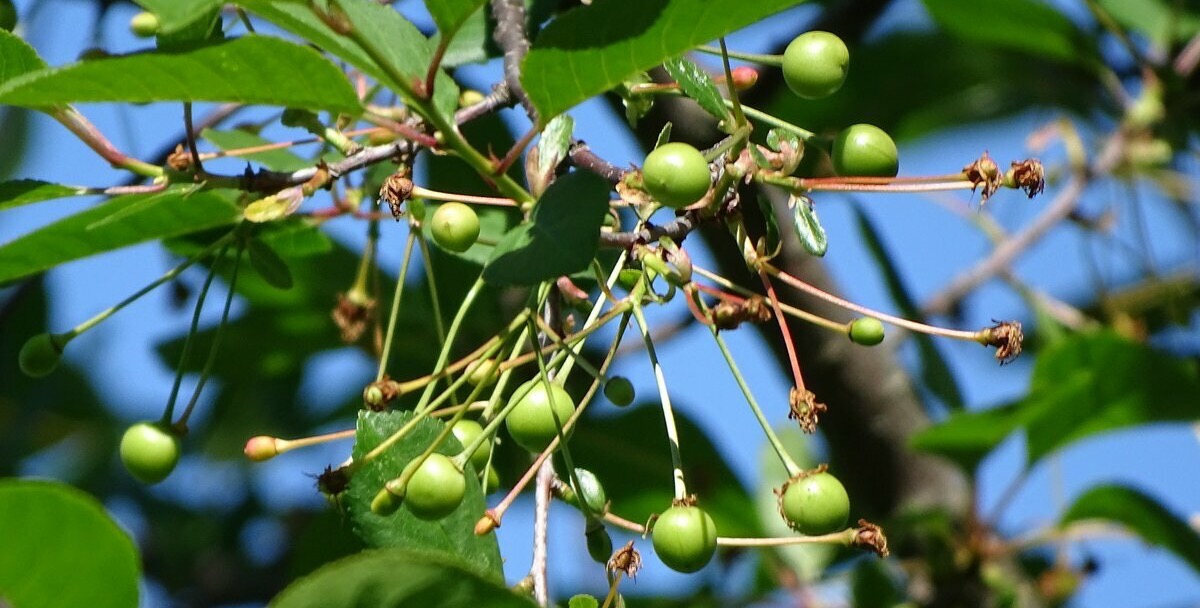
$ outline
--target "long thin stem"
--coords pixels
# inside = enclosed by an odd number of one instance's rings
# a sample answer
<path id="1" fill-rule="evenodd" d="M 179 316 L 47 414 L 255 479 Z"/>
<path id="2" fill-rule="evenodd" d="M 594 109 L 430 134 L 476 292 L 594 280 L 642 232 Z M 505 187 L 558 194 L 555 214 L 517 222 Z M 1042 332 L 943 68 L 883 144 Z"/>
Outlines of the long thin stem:
<path id="1" fill-rule="evenodd" d="M 412 228 L 409 232 L 393 298 L 389 321 L 375 381 L 381 381 L 386 373 L 387 365 L 397 324 L 404 286 L 412 253 L 416 238 L 416 229 Z"/>
<path id="2" fill-rule="evenodd" d="M 783 55 L 756 54 L 733 51 L 726 50 L 723 39 L 720 47 L 702 46 L 697 47 L 696 50 L 703 53 L 719 56 L 726 56 L 733 59 L 756 63 L 767 66 L 778 67 L 782 66 Z"/>
<path id="3" fill-rule="evenodd" d="M 450 326 L 446 340 L 443 345 L 432 374 L 440 373 L 446 366 L 454 340 L 457 335 L 462 323 L 475 300 L 485 285 L 481 274 L 467 292 Z M 437 384 L 431 381 L 426 387 L 416 407 L 416 411 L 420 412 L 425 409 Z"/>
<path id="4" fill-rule="evenodd" d="M 184 366 L 190 357 L 194 337 L 197 332 L 202 311 L 209 290 L 215 278 L 217 266 L 227 250 L 228 244 L 219 251 L 216 257 L 217 262 L 212 265 L 198 294 L 196 303 L 187 336 L 186 335 L 169 398 L 161 422 L 169 425 L 174 416 L 174 410 L 184 375 Z"/>
<path id="5" fill-rule="evenodd" d="M 241 263 L 242 256 L 245 250 L 244 246 L 239 246 L 235 257 L 221 318 L 217 327 L 210 349 L 209 354 L 191 398 L 175 426 L 185 430 L 187 423 L 211 374 L 211 370 L 219 352 L 221 344 L 228 322 L 228 318 L 234 296 Z"/>
<path id="6" fill-rule="evenodd" d="M 665 377 L 654 347 L 649 325 L 646 321 L 638 301 L 640 294 L 637 288 L 630 299 L 633 303 L 632 312 L 646 346 L 646 351 L 652 365 L 659 392 L 669 445 L 673 471 L 674 495 L 675 500 L 683 500 L 688 496 L 682 466 L 678 436 Z"/>
<path id="7" fill-rule="evenodd" d="M 765 272 L 760 270 L 759 275 L 775 314 L 776 319 L 788 357 L 796 389 L 803 395 L 807 389 L 805 385 L 789 327 L 779 306 L 779 300 L 771 283 Z"/>
<path id="8" fill-rule="evenodd" d="M 785 313 L 793 317 L 840 333 L 848 330 L 846 325 L 794 307 L 783 302 L 778 302 L 779 308 Z M 711 280 L 721 286 L 744 296 L 751 297 L 760 297 L 758 294 L 719 275 L 693 264 L 693 272 Z"/>
<path id="9" fill-rule="evenodd" d="M 721 53 L 722 63 L 729 95 L 728 101 L 731 103 L 734 118 L 739 127 L 748 124 L 734 84 L 731 69 L 729 62 L 729 56 L 724 37 L 720 37 L 719 41 Z"/>

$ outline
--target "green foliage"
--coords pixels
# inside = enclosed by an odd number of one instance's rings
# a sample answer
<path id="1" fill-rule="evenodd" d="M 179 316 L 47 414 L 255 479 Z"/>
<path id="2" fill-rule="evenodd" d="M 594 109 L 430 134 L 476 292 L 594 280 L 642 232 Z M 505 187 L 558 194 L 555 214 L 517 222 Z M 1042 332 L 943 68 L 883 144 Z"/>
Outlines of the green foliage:
<path id="1" fill-rule="evenodd" d="M 185 189 L 173 188 L 160 193 L 123 195 L 39 229 L 0 246 L 0 284 L 51 268 L 63 263 L 150 240 L 172 237 L 235 223 L 242 215 L 232 201 L 232 197 L 227 191 L 213 190 L 189 193 Z"/>
<path id="2" fill-rule="evenodd" d="M 4 55 L 4 61 L 0 63 L 0 86 L 22 75 L 44 69 L 46 64 L 32 47 L 19 37 L 5 30 L 0 30 L 0 55 Z"/>
<path id="3" fill-rule="evenodd" d="M 788 202 L 792 210 L 792 224 L 794 233 L 803 247 L 809 254 L 820 257 L 824 256 L 828 248 L 828 240 L 826 232 L 817 216 L 815 207 L 810 199 L 800 196 L 792 196 Z"/>
<path id="4" fill-rule="evenodd" d="M 559 114 L 587 99 L 612 88 L 629 78 L 685 51 L 753 23 L 800 2 L 800 0 L 762 0 L 751 3 L 735 0 L 606 0 L 568 12 L 547 26 L 535 41 L 522 66 L 521 82 L 544 120 Z M 621 24 L 621 28 L 595 27 L 599 23 Z"/>
<path id="5" fill-rule="evenodd" d="M 349 83 L 339 69 L 313 49 L 275 38 L 263 36 L 248 36 L 186 51 L 145 53 L 92 60 L 63 67 L 30 72 L 0 84 L 0 103 L 28 107 L 42 107 L 81 102 L 222 101 L 331 110 L 355 115 L 361 112 L 361 106 Z M 297 72 L 323 84 L 315 88 L 296 76 Z M 185 72 L 188 78 L 177 77 Z"/>
<path id="6" fill-rule="evenodd" d="M 726 107 L 720 93 L 712 79 L 706 72 L 694 63 L 683 57 L 669 58 L 663 62 L 663 67 L 667 72 L 679 85 L 681 91 L 707 112 L 719 120 L 723 120 L 729 117 L 729 111 Z"/>
<path id="7" fill-rule="evenodd" d="M 123 608 L 137 604 L 138 592 L 139 561 L 133 542 L 106 513 L 103 506 L 89 494 L 61 483 L 0 479 L 0 534 L 4 539 L 5 550 L 0 552 L 0 597 L 16 606 L 88 605 L 100 608 Z M 69 575 L 70 584 L 63 584 L 63 577 Z"/>
<path id="8" fill-rule="evenodd" d="M 270 603 L 272 608 L 352 608 L 368 605 L 380 608 L 399 608 L 413 606 L 433 608 L 474 608 L 480 606 L 503 608 L 528 608 L 536 605 L 528 599 L 515 595 L 491 578 L 481 577 L 469 563 L 442 553 L 394 549 L 363 552 L 326 566 L 291 585 Z"/>
<path id="9" fill-rule="evenodd" d="M 996 0 L 984 3 L 965 3 L 952 0 L 922 0 L 937 24 L 956 36 L 989 45 L 1018 50 L 1041 58 L 1070 63 L 1078 63 L 1089 67 L 1097 60 L 1095 43 L 1075 26 L 1065 15 L 1051 7 L 1035 0 Z"/>
<path id="10" fill-rule="evenodd" d="M 535 206 L 529 221 L 508 232 L 495 249 L 484 271 L 484 278 L 491 285 L 530 285 L 587 268 L 597 251 L 600 227 L 607 212 L 609 184 L 600 177 L 588 172 L 574 172 L 558 178 L 547 190 Z"/>
<path id="11" fill-rule="evenodd" d="M 303 158 L 285 149 L 278 149 L 247 153 L 240 153 L 231 155 L 259 164 L 265 168 L 275 171 L 289 172 L 312 166 L 315 162 Z M 246 130 L 240 129 L 221 130 L 205 129 L 199 135 L 223 151 L 237 150 L 265 145 L 271 143 L 267 139 Z"/>
<path id="12" fill-rule="evenodd" d="M 85 193 L 85 189 L 46 182 L 38 180 L 21 179 L 0 183 L 0 210 L 4 210 L 38 202 L 81 195 Z"/>
<path id="13" fill-rule="evenodd" d="M 137 4 L 156 15 L 159 22 L 159 33 L 164 34 L 173 34 L 210 15 L 214 9 L 219 9 L 223 3 L 221 0 L 137 0 Z"/>
<path id="14" fill-rule="evenodd" d="M 1175 516 L 1156 499 L 1136 489 L 1119 485 L 1100 485 L 1092 488 L 1077 498 L 1060 519 L 1060 526 L 1091 520 L 1103 520 L 1120 525 L 1149 543 L 1170 551 L 1183 560 L 1194 570 L 1200 570 L 1200 534 L 1187 522 Z"/>
<path id="15" fill-rule="evenodd" d="M 472 468 L 468 469 L 465 497 L 456 509 L 448 515 L 435 521 L 424 521 L 402 508 L 387 516 L 378 516 L 370 510 L 371 501 L 384 483 L 400 475 L 406 464 L 424 450 L 444 426 L 440 421 L 425 418 L 416 424 L 407 436 L 354 473 L 345 501 L 357 534 L 372 547 L 387 547 L 438 552 L 470 566 L 463 566 L 489 580 L 498 582 L 502 580 L 500 555 L 494 535 L 476 536 L 473 531 L 475 522 L 485 508 L 481 490 Z M 412 412 L 375 413 L 362 411 L 359 416 L 353 457 L 357 461 L 412 419 Z M 462 446 L 451 436 L 439 446 L 438 453 L 452 455 L 461 451 Z"/>
<path id="16" fill-rule="evenodd" d="M 452 35 L 478 10 L 485 4 L 485 0 L 426 0 L 426 5 L 440 33 L 444 35 Z"/>

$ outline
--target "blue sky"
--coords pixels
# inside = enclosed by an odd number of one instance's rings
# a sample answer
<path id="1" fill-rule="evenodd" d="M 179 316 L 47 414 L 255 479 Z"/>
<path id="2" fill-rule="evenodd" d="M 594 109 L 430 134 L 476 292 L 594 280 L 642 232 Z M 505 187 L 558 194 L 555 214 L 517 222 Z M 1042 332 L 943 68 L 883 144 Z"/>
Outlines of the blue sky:
<path id="1" fill-rule="evenodd" d="M 1068 449 L 1033 471 L 1001 521 L 1005 532 L 1022 533 L 1050 523 L 1071 499 L 1099 481 L 1124 481 L 1145 490 L 1183 518 L 1200 513 L 1200 488 L 1194 471 L 1200 452 L 1197 430 L 1178 425 L 1147 428 L 1086 441 Z M 120 418 L 130 421 L 158 416 L 174 373 L 155 359 L 154 344 L 185 332 L 191 310 L 172 312 L 163 293 L 152 294 L 73 343 L 67 359 L 87 366 L 96 387 Z M 760 479 L 761 434 L 704 328 L 694 328 L 659 346 L 674 401 L 710 432 L 741 481 L 749 487 L 781 481 Z M 912 293 L 921 301 L 990 250 L 986 240 L 965 221 L 922 196 L 858 196 L 857 200 L 880 226 Z M 1170 606 L 1200 603 L 1200 578 L 1170 555 L 1129 540 L 1088 542 L 1087 547 L 1105 566 L 1079 593 L 1076 606 Z M 63 331 L 135 290 L 166 270 L 172 261 L 152 243 L 75 262 L 49 273 L 53 331 Z M 915 175 L 953 172 L 986 149 L 999 161 L 1029 157 L 1025 137 L 1058 115 L 1045 111 L 954 130 L 901 145 L 901 173 Z M 868 306 L 893 310 L 880 277 L 858 237 L 846 198 L 824 195 L 816 200 L 831 243 L 826 260 L 850 299 Z M 121 178 L 55 122 L 37 115 L 34 120 L 35 145 L 31 145 L 17 176 L 91 186 L 114 184 Z M 938 345 L 951 364 L 970 408 L 1000 404 L 1021 395 L 1027 387 L 1030 359 L 999 369 L 988 351 L 974 345 L 942 342 Z M 1015 269 L 1035 287 L 1068 301 L 1085 297 L 1092 287 L 1082 265 L 1083 236 L 1068 227 L 1057 231 L 1020 260 Z M 133 155 L 148 154 L 180 129 L 178 105 L 156 103 L 145 107 L 83 106 L 83 111 L 120 147 Z M 269 481 L 276 505 L 321 507 L 304 472 L 343 458 L 350 446 L 342 444 L 284 457 L 254 468 L 245 490 L 263 495 Z M 91 43 L 78 27 L 60 27 L 62 23 L 85 24 L 93 21 L 90 3 L 54 2 L 24 32 L 51 65 L 70 62 Z M 553 524 L 568 529 L 551 543 L 554 589 L 599 591 L 602 573 L 575 539 L 582 537 L 582 522 L 567 509 L 555 510 Z M 727 337 L 752 388 L 776 424 L 788 424 L 782 408 L 789 386 L 751 332 L 733 332 Z M 641 161 L 636 143 L 601 103 L 589 101 L 572 111 L 577 135 L 618 166 Z M 371 376 L 372 363 L 356 352 L 339 350 L 312 361 L 305 386 L 310 408 L 358 391 L 352 384 L 324 382 L 331 374 Z M 214 509 L 235 496 L 214 496 L 207 489 L 242 476 L 238 466 L 205 463 L 193 458 L 155 492 L 185 501 L 211 501 Z M 999 318 L 1028 318 L 1021 300 L 1001 283 L 990 283 L 967 299 L 965 327 L 979 328 Z M 1011 231 L 1029 222 L 1057 190 L 1052 183 L 1042 198 L 1030 202 L 1018 193 L 1002 193 L 981 212 L 968 195 L 956 193 L 945 199 L 974 213 L 988 213 Z M 1148 221 L 1157 259 L 1166 270 L 1195 262 L 1195 245 L 1171 216 L 1151 209 Z M 44 203 L 4 212 L 0 219 L 0 244 L 95 202 L 78 199 Z M 983 464 L 977 493 L 986 513 L 1022 466 L 1020 438 L 1008 442 Z M 783 41 L 814 13 L 802 7 L 729 39 L 731 49 L 760 53 Z M 518 580 L 529 567 L 530 510 L 521 504 L 499 531 L 509 580 Z M 699 580 L 668 572 L 646 547 L 647 566 L 629 593 L 667 592 Z M 125 26 L 135 9 L 120 4 L 103 23 L 104 47 L 129 52 L 146 44 L 129 36 Z M 617 372 L 630 377 L 643 397 L 655 391 L 646 358 L 635 354 L 618 362 Z M 899 2 L 880 28 L 923 27 L 924 18 L 920 2 Z M 1128 200 L 1123 189 L 1099 184 L 1085 198 L 1085 209 L 1099 210 Z M 459 74 L 469 83 L 483 89 L 499 75 L 496 64 L 464 68 Z M 1100 256 L 1107 277 L 1128 277 L 1135 269 L 1124 256 L 1112 254 Z M 359 242 L 362 228 L 352 220 L 331 221 L 330 233 L 343 242 Z M 109 507 L 136 534 L 139 524 L 135 505 L 120 500 Z M 1193 353 L 1199 351 L 1195 322 L 1171 344 Z M 262 521 L 246 533 L 261 540 L 279 533 L 272 521 Z M 683 304 L 676 301 L 669 310 L 653 312 L 651 321 L 677 318 Z M 420 24 L 426 19 L 419 3 L 408 0 L 402 6 Z M 55 465 L 32 461 L 29 473 L 61 474 Z M 381 254 L 381 264 L 395 272 L 398 251 Z M 1054 147 L 1039 153 L 1048 166 L 1062 158 Z M 691 255 L 707 267 L 708 254 L 689 241 Z M 162 600 L 151 584 L 147 607 Z M 207 324 L 216 323 L 216 306 L 205 313 Z M 27 14 L 32 3 L 17 1 L 19 12 Z M 505 113 L 521 131 L 519 113 Z M 911 364 L 911 350 L 901 347 L 901 355 Z M 1155 196 L 1148 188 L 1139 188 L 1144 199 Z M 397 244 L 400 231 L 384 237 Z"/>

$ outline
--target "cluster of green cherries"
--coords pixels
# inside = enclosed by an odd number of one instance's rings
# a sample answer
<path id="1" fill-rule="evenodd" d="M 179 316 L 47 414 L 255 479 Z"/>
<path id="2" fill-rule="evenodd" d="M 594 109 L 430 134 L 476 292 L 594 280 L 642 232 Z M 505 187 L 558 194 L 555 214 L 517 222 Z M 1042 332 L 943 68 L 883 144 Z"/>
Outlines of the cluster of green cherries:
<path id="1" fill-rule="evenodd" d="M 779 511 L 791 528 L 810 537 L 842 531 L 848 519 L 850 502 L 842 483 L 822 468 L 795 476 L 779 492 Z M 717 532 L 712 518 L 691 500 L 678 500 L 656 518 L 651 532 L 654 549 L 664 564 L 680 572 L 694 572 L 704 567 L 716 552 Z M 713 186 L 709 163 L 697 149 L 684 143 L 666 143 L 649 153 L 642 169 L 643 188 L 655 199 L 670 208 L 683 209 L 702 199 Z M 825 32 L 808 32 L 795 38 L 780 60 L 787 86 L 802 98 L 813 99 L 834 94 L 846 78 L 849 53 L 839 37 Z M 510 398 L 517 401 L 504 420 L 508 432 L 516 444 L 533 453 L 543 452 L 560 433 L 561 423 L 575 412 L 575 401 L 564 388 L 537 378 L 518 387 Z M 415 517 L 433 521 L 451 514 L 463 500 L 467 485 L 460 465 L 444 454 L 432 453 L 415 465 L 401 500 L 377 501 L 371 509 L 386 512 L 404 505 Z M 157 483 L 167 477 L 179 462 L 181 430 L 165 422 L 138 422 L 124 432 L 119 449 L 121 460 L 132 476 L 145 483 Z M 831 162 L 838 176 L 893 177 L 898 172 L 897 147 L 886 133 L 872 125 L 858 124 L 841 131 L 832 142 Z M 445 250 L 462 253 L 478 242 L 480 219 L 468 204 L 450 202 L 439 205 L 426 221 L 432 239 Z M 56 367 L 64 346 L 47 333 L 29 340 L 20 353 L 20 366 L 29 376 L 43 377 Z M 568 490 L 593 513 L 605 508 L 604 490 L 592 473 L 576 469 L 577 488 Z M 883 340 L 884 327 L 874 318 L 859 318 L 850 327 L 850 338 L 858 344 L 873 345 Z M 605 396 L 621 407 L 634 401 L 633 385 L 624 377 L 606 379 Z M 453 425 L 452 433 L 463 446 L 474 443 L 485 430 L 478 422 L 464 418 Z M 490 381 L 496 369 L 494 359 L 475 361 L 465 372 L 473 385 Z M 481 442 L 469 458 L 478 471 L 486 468 L 491 448 L 491 440 Z M 246 454 L 255 460 L 275 455 L 275 447 L 255 444 L 256 438 L 247 444 Z M 141 35 L 151 34 L 157 25 L 142 17 L 133 24 Z M 590 552 L 598 560 L 607 559 L 612 550 L 610 540 Z M 494 483 L 494 472 L 489 471 L 488 484 Z"/>

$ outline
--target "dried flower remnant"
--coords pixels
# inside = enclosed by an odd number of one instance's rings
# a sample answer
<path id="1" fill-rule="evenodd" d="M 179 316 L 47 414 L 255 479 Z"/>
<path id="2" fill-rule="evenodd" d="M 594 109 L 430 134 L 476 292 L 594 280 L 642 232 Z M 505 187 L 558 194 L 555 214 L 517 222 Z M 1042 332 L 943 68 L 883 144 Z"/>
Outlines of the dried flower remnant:
<path id="1" fill-rule="evenodd" d="M 1029 159 L 1022 161 L 1013 161 L 1010 169 L 1006 174 L 1004 179 L 1006 185 L 1024 190 L 1027 196 L 1031 199 L 1044 191 L 1045 183 L 1045 171 L 1041 162 L 1036 159 Z"/>
<path id="2" fill-rule="evenodd" d="M 789 418 L 798 420 L 801 428 L 806 434 L 815 432 L 821 414 L 828 410 L 827 405 L 816 401 L 815 394 L 810 391 L 792 388 L 789 394 Z"/>
<path id="3" fill-rule="evenodd" d="M 982 156 L 971 164 L 964 167 L 963 171 L 967 180 L 973 183 L 973 191 L 977 188 L 982 187 L 981 196 L 981 206 L 1003 185 L 1003 175 L 998 166 L 988 153 L 984 152 Z"/>
<path id="4" fill-rule="evenodd" d="M 1023 336 L 1021 323 L 1017 321 L 998 322 L 995 326 L 981 331 L 979 335 L 980 342 L 988 346 L 996 347 L 995 358 L 1003 365 L 1009 363 L 1017 358 L 1022 351 Z"/>
<path id="5" fill-rule="evenodd" d="M 856 530 L 853 545 L 857 547 L 868 549 L 875 553 L 880 557 L 888 557 L 890 553 L 887 539 L 881 527 L 861 518 L 858 522 L 859 528 Z"/>
<path id="6" fill-rule="evenodd" d="M 642 559 L 639 552 L 634 547 L 633 541 L 629 541 L 620 549 L 616 551 L 610 559 L 607 565 L 607 569 L 611 572 L 621 571 L 629 578 L 635 578 L 637 573 L 642 568 Z"/>
<path id="7" fill-rule="evenodd" d="M 407 176 L 407 171 L 399 171 L 386 178 L 380 189 L 379 195 L 381 200 L 388 204 L 394 218 L 398 221 L 403 213 L 401 205 L 410 198 L 414 187 L 412 180 Z"/>

